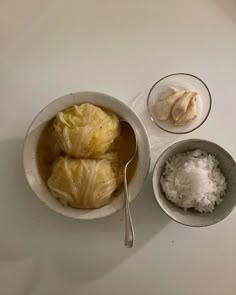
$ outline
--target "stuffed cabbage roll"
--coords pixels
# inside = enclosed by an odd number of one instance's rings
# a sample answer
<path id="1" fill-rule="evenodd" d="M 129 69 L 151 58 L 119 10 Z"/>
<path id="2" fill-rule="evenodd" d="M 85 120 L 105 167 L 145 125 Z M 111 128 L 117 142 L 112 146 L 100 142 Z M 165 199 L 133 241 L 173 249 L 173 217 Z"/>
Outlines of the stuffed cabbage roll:
<path id="1" fill-rule="evenodd" d="M 111 155 L 106 159 L 74 159 L 67 157 L 60 157 L 54 164 L 51 176 L 48 180 L 48 185 L 53 194 L 63 205 L 67 205 L 74 208 L 99 208 L 109 203 L 112 197 L 113 192 L 117 189 L 121 181 L 120 171 L 113 161 L 108 160 L 111 156 Z M 113 155 L 112 157 L 113 160 L 115 159 Z"/>
<path id="2" fill-rule="evenodd" d="M 54 124 L 54 128 L 59 140 L 58 141 L 62 150 L 66 155 L 77 158 L 85 158 L 92 157 L 104 154 L 111 146 L 113 142 L 120 132 L 119 119 L 114 113 L 104 111 L 100 108 L 92 104 L 86 103 L 78 106 L 76 105 L 64 111 L 57 114 Z"/>

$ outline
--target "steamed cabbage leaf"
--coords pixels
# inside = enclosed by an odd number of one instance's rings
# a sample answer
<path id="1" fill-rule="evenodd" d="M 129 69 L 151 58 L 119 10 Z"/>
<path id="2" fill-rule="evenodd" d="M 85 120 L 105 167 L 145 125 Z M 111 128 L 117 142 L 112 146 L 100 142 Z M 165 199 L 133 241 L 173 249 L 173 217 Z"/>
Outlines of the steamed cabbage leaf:
<path id="1" fill-rule="evenodd" d="M 116 166 L 111 164 L 110 157 L 116 157 L 112 154 L 108 155 L 109 160 L 105 158 L 101 159 L 74 159 L 67 157 L 61 157 L 55 162 L 52 173 L 48 181 L 48 185 L 54 196 L 58 198 L 61 203 L 76 208 L 99 208 L 109 203 L 113 193 L 117 188 L 120 182 L 119 170 L 116 170 Z"/>
<path id="2" fill-rule="evenodd" d="M 115 139 L 119 136 L 120 130 L 119 118 L 113 112 L 104 111 L 100 108 L 92 104 L 86 103 L 78 106 L 76 105 L 64 111 L 57 114 L 54 124 L 54 128 L 59 140 L 59 143 L 62 150 L 66 155 L 77 158 L 85 158 L 97 156 L 104 154 L 111 146 Z"/>

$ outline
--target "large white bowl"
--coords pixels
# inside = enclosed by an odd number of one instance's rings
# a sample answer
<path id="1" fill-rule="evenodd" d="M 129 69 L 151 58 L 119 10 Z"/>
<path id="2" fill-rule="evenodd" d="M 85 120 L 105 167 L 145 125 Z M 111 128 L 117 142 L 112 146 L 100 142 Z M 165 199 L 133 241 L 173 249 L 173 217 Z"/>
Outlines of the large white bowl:
<path id="1" fill-rule="evenodd" d="M 136 171 L 129 185 L 130 201 L 133 201 L 139 193 L 144 183 L 149 171 L 150 165 L 150 147 L 148 137 L 144 127 L 137 115 L 126 105 L 120 101 L 106 94 L 95 92 L 78 92 L 63 96 L 55 100 L 45 107 L 35 118 L 31 124 L 25 138 L 23 156 L 24 168 L 27 180 L 31 188 L 41 201 L 51 209 L 65 216 L 77 219 L 92 219 L 99 218 L 110 215 L 123 208 L 123 193 L 116 197 L 110 204 L 98 209 L 75 209 L 63 206 L 53 197 L 45 183 L 40 176 L 37 165 L 36 156 L 36 150 L 39 138 L 42 131 L 48 122 L 50 120 L 59 112 L 75 104 L 90 103 L 107 108 L 115 112 L 122 118 L 130 123 L 134 129 L 137 137 L 138 153 L 138 159 Z"/>

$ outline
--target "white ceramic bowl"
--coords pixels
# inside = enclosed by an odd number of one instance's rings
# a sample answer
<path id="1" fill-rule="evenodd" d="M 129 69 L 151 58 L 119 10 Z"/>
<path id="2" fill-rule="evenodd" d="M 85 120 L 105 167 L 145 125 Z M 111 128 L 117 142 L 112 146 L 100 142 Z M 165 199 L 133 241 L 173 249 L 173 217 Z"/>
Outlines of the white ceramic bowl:
<path id="1" fill-rule="evenodd" d="M 28 182 L 31 188 L 41 201 L 51 209 L 65 216 L 77 219 L 92 219 L 99 218 L 110 215 L 117 211 L 123 207 L 123 193 L 116 197 L 110 204 L 98 209 L 75 209 L 62 206 L 52 195 L 44 181 L 41 178 L 38 169 L 36 159 L 36 150 L 39 138 L 42 131 L 48 122 L 50 120 L 59 112 L 75 104 L 79 104 L 88 102 L 99 106 L 107 108 L 115 112 L 122 118 L 130 123 L 134 129 L 137 137 L 138 153 L 138 161 L 135 173 L 129 185 L 130 201 L 133 201 L 140 191 L 148 174 L 150 165 L 150 147 L 147 134 L 143 125 L 135 113 L 126 105 L 122 102 L 108 95 L 96 92 L 78 92 L 63 96 L 53 101 L 42 110 L 40 111 L 31 124 L 27 132 L 24 145 L 23 158 L 25 174 Z"/>
<path id="2" fill-rule="evenodd" d="M 224 219 L 234 208 L 236 204 L 236 199 L 235 195 L 236 189 L 236 163 L 230 154 L 221 147 L 214 143 L 209 141 L 198 139 L 188 139 L 175 143 L 164 151 L 156 162 L 153 172 L 153 189 L 157 201 L 162 210 L 171 218 L 177 222 L 187 226 L 200 227 L 212 225 Z M 220 205 L 215 207 L 214 211 L 210 213 L 200 213 L 192 209 L 185 211 L 173 204 L 168 200 L 166 198 L 160 186 L 160 178 L 167 160 L 175 155 L 179 153 L 190 151 L 196 149 L 200 149 L 205 151 L 216 157 L 219 162 L 219 166 L 226 179 L 227 187 L 226 195 L 223 201 Z"/>

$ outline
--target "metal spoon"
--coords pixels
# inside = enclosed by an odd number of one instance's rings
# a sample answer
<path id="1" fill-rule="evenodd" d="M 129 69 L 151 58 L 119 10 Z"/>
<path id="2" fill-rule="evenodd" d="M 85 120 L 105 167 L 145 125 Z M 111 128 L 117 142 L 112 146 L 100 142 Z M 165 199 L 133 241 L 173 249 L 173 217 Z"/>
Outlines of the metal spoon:
<path id="1" fill-rule="evenodd" d="M 124 188 L 125 216 L 125 238 L 124 243 L 127 248 L 129 248 L 133 247 L 135 235 L 134 237 L 134 231 L 132 219 L 130 209 L 129 203 L 130 199 L 128 190 L 127 179 L 127 169 L 129 165 L 135 157 L 135 156 L 137 152 L 137 147 L 136 136 L 134 131 L 132 127 L 128 122 L 124 121 L 120 121 L 121 127 L 121 134 L 124 140 L 122 141 L 121 146 L 121 159 L 124 164 L 125 164 L 124 171 Z"/>

